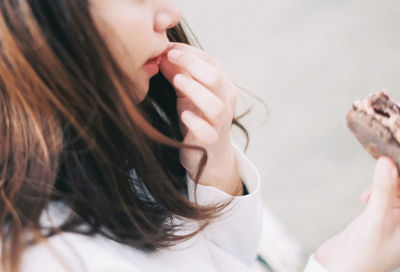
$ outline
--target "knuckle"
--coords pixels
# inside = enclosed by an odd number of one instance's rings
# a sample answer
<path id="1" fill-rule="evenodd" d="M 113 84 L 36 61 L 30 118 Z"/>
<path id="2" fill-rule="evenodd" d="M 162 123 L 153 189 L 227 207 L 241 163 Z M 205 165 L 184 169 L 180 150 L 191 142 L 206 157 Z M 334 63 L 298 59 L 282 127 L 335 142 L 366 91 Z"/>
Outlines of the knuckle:
<path id="1" fill-rule="evenodd" d="M 212 145 L 218 142 L 219 138 L 219 137 L 216 131 L 214 130 L 209 133 L 208 137 L 206 137 L 207 144 Z"/>
<path id="2" fill-rule="evenodd" d="M 232 99 L 235 103 L 238 99 L 239 95 L 239 90 L 235 85 L 232 92 Z"/>
<path id="3" fill-rule="evenodd" d="M 211 112 L 213 119 L 218 119 L 222 117 L 226 110 L 226 106 L 225 105 L 222 101 L 218 99 L 215 103 L 214 102 L 213 108 Z"/>
<path id="4" fill-rule="evenodd" d="M 230 106 L 231 104 L 234 108 L 235 107 L 239 97 L 239 94 L 237 88 L 235 88 L 232 92 L 230 96 L 229 97 L 229 101 L 228 99 Z"/>
<path id="5" fill-rule="evenodd" d="M 200 49 L 200 57 L 205 61 L 210 64 L 214 65 L 215 63 L 214 59 L 205 51 Z"/>
<path id="6" fill-rule="evenodd" d="M 209 63 L 213 64 L 214 62 L 213 58 L 206 52 L 204 51 L 202 51 L 204 60 Z"/>
<path id="7" fill-rule="evenodd" d="M 227 113 L 227 115 L 228 115 L 230 120 L 232 121 L 233 117 L 234 119 L 235 111 L 233 109 L 229 109 Z"/>
<path id="8" fill-rule="evenodd" d="M 210 74 L 209 79 L 209 84 L 214 87 L 219 87 L 222 83 L 223 80 L 223 76 L 221 72 L 220 71 L 216 71 L 216 72 Z"/>

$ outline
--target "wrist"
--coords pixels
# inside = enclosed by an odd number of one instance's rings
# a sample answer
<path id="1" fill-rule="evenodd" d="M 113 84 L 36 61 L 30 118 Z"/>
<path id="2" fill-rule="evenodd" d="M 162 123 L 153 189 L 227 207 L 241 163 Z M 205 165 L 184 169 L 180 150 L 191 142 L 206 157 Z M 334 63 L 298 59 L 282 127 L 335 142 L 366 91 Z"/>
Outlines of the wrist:
<path id="1" fill-rule="evenodd" d="M 223 191 L 228 194 L 234 196 L 238 196 L 243 195 L 243 184 L 241 179 L 235 151 L 231 145 L 226 155 L 214 161 L 219 163 L 214 163 L 210 160 L 211 164 L 207 166 L 203 174 L 200 178 L 199 183 L 204 185 L 211 186 Z"/>
<path id="2" fill-rule="evenodd" d="M 314 259 L 329 272 L 348 272 L 359 271 L 368 272 L 375 271 L 377 270 L 372 270 L 367 266 L 365 267 L 366 260 L 358 262 L 352 252 L 347 252 L 346 243 L 342 243 L 340 237 L 334 236 L 323 244 L 318 248 L 314 255 Z"/>

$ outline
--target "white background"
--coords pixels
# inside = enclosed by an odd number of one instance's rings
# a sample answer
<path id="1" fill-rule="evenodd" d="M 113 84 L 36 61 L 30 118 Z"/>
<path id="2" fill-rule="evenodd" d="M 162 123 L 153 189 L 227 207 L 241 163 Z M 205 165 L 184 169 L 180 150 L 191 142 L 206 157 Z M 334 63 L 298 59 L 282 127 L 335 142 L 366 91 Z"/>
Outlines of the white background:
<path id="1" fill-rule="evenodd" d="M 205 49 L 216 58 L 233 80 L 264 101 L 268 105 L 269 113 L 265 123 L 261 124 L 266 117 L 266 110 L 247 95 L 241 99 L 239 109 L 254 103 L 254 110 L 244 122 L 251 134 L 251 143 L 247 154 L 259 169 L 263 182 L 263 195 L 266 202 L 279 217 L 287 228 L 304 246 L 307 253 L 312 253 L 318 245 L 340 230 L 362 211 L 363 205 L 360 200 L 360 194 L 371 182 L 374 162 L 348 130 L 345 121 L 345 115 L 354 100 L 364 97 L 369 93 L 385 88 L 394 98 L 400 100 L 400 1 L 396 0 L 324 0 L 179 0 L 184 15 Z"/>

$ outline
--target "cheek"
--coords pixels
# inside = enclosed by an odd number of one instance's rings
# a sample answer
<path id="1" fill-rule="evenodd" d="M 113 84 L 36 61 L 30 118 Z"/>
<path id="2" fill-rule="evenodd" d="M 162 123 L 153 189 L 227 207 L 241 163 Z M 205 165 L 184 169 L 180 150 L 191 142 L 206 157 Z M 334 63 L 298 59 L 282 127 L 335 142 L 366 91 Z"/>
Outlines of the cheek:
<path id="1" fill-rule="evenodd" d="M 143 31 L 146 29 L 141 28 L 134 30 L 136 28 L 134 22 L 132 22 L 133 27 L 127 28 L 121 28 L 117 30 L 118 32 L 119 42 L 114 42 L 114 46 L 113 54 L 120 66 L 129 77 L 147 91 L 148 87 L 148 82 L 150 78 L 149 74 L 145 72 L 143 65 L 153 53 L 151 50 L 152 39 L 150 31 Z"/>
<path id="2" fill-rule="evenodd" d="M 143 65 L 152 53 L 151 48 L 153 36 L 153 23 L 150 11 L 143 6 L 131 2 L 123 5 L 117 4 L 120 1 L 96 0 L 96 9 L 92 10 L 92 16 L 110 51 L 118 64 L 121 68 L 135 83 L 137 87 L 137 92 L 136 97 L 143 99 L 148 92 L 150 76 L 143 70 Z"/>
<path id="3" fill-rule="evenodd" d="M 125 33 L 124 35 L 122 32 L 120 36 L 118 34 L 119 40 L 114 40 L 110 46 L 114 56 L 118 63 L 123 69 L 123 70 L 129 74 L 134 71 L 136 71 L 140 69 L 142 65 L 141 63 L 143 58 L 143 46 L 141 46 L 140 42 L 133 38 L 139 33 Z"/>
<path id="4" fill-rule="evenodd" d="M 135 10 L 127 9 L 131 11 L 117 9 L 119 10 L 117 14 L 115 10 L 105 11 L 97 15 L 96 24 L 107 45 L 114 57 L 126 72 L 139 69 L 147 58 L 150 52 L 153 37 L 152 36 L 152 27 L 153 25 L 149 15 L 147 17 Z"/>
<path id="5" fill-rule="evenodd" d="M 145 42 L 148 34 L 125 29 L 119 29 L 118 32 L 119 41 L 113 40 L 109 46 L 116 61 L 121 68 L 137 86 L 137 92 L 136 96 L 141 102 L 147 94 L 149 87 L 150 75 L 143 69 L 143 65 L 147 60 L 151 52 L 148 52 L 150 42 Z"/>
<path id="6" fill-rule="evenodd" d="M 117 38 L 110 42 L 114 43 L 118 43 L 116 52 L 115 53 L 118 57 L 119 61 L 123 63 L 125 67 L 128 66 L 136 70 L 140 68 L 149 57 L 153 39 L 153 29 L 151 21 L 149 18 L 142 18 L 142 16 L 135 14 L 130 14 L 128 18 L 119 19 L 118 22 L 113 22 L 113 30 Z"/>

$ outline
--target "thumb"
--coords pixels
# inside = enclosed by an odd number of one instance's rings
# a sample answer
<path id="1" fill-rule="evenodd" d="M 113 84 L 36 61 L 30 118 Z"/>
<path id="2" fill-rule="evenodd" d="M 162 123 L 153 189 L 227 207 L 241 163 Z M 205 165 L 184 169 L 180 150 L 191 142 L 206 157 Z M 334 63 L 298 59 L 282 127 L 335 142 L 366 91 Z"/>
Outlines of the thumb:
<path id="1" fill-rule="evenodd" d="M 397 167 L 392 160 L 387 157 L 381 157 L 377 160 L 374 175 L 371 196 L 367 207 L 372 208 L 377 212 L 382 212 L 387 209 L 393 207 L 396 199 L 397 199 L 397 195 L 398 181 L 399 181 Z"/>

